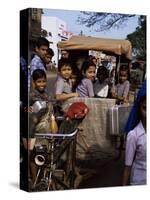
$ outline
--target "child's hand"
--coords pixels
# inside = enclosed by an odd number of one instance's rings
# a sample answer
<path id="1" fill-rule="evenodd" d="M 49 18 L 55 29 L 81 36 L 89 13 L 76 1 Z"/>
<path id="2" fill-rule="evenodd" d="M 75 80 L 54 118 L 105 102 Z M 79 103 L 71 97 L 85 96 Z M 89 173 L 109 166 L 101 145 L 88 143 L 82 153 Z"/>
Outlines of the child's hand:
<path id="1" fill-rule="evenodd" d="M 79 94 L 77 93 L 73 93 L 73 97 L 79 97 Z"/>
<path id="2" fill-rule="evenodd" d="M 118 97 L 116 92 L 112 92 L 112 97 L 117 99 Z"/>

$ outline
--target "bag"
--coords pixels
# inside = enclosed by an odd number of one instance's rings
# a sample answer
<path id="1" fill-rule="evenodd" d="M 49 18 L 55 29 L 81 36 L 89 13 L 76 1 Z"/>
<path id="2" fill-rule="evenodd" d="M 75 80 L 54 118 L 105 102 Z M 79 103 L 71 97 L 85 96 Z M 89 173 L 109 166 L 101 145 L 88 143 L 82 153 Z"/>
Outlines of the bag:
<path id="1" fill-rule="evenodd" d="M 82 102 L 74 102 L 76 103 L 72 103 L 72 104 L 69 108 L 67 112 L 65 113 L 65 117 L 71 119 L 81 119 L 85 117 L 88 113 L 89 111 L 89 107 L 88 109 L 87 105 Z"/>
<path id="2" fill-rule="evenodd" d="M 68 134 L 74 131 L 79 125 L 82 121 L 89 111 L 89 108 L 82 102 L 74 102 L 76 103 L 72 103 L 72 104 L 68 109 L 68 110 L 65 114 L 65 119 L 61 124 L 59 130 L 60 133 L 64 134 Z"/>
<path id="3" fill-rule="evenodd" d="M 40 121 L 38 123 L 35 128 L 35 132 L 40 133 L 45 133 L 51 131 L 49 130 L 50 124 L 50 117 L 53 110 L 52 109 L 52 105 L 49 104 L 48 109 L 47 107 L 47 112 L 42 116 L 40 117 Z"/>

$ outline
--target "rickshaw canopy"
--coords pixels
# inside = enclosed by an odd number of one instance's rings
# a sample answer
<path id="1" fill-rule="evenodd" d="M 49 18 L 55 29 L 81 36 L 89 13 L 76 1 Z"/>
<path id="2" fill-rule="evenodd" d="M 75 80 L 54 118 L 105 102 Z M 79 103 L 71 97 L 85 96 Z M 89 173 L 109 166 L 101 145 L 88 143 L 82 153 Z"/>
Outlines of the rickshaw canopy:
<path id="1" fill-rule="evenodd" d="M 59 41 L 57 45 L 59 49 L 72 50 L 89 50 L 102 51 L 105 53 L 117 55 L 124 55 L 127 59 L 131 60 L 132 56 L 132 47 L 130 41 L 126 40 L 115 39 L 99 38 L 88 36 L 72 36 L 69 40 L 65 41 Z"/>

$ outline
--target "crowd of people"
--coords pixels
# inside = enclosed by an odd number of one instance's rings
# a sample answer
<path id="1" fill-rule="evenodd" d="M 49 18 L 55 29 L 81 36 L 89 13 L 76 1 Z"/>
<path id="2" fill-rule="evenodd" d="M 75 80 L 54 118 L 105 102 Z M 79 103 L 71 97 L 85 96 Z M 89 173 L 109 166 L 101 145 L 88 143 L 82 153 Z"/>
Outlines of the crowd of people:
<path id="1" fill-rule="evenodd" d="M 57 78 L 55 86 L 55 97 L 57 101 L 64 101 L 70 98 L 77 97 L 82 97 L 89 98 L 87 97 L 106 98 L 115 98 L 117 104 L 129 104 L 130 79 L 130 75 L 128 66 L 124 65 L 120 66 L 118 72 L 116 72 L 112 65 L 106 66 L 102 65 L 98 66 L 96 64 L 96 58 L 90 55 L 82 64 L 81 69 L 77 68 L 77 66 L 70 60 L 68 51 L 62 50 L 60 59 L 58 62 Z M 136 112 L 134 107 L 134 112 L 132 109 L 131 113 L 135 112 L 133 117 L 138 116 L 136 123 L 128 130 L 126 147 L 125 164 L 125 168 L 123 181 L 123 185 L 127 185 L 130 176 L 130 184 L 146 184 L 146 86 L 144 86 L 144 91 L 142 94 L 140 93 L 135 102 L 136 108 Z M 29 101 L 31 106 L 37 101 L 46 101 L 50 98 L 46 89 L 47 83 L 47 66 L 51 61 L 54 54 L 53 50 L 49 47 L 49 43 L 47 39 L 40 37 L 37 41 L 35 48 L 35 53 L 32 57 L 31 61 L 29 65 L 28 81 L 29 85 Z M 35 137 L 29 134 L 31 140 Z M 30 150 L 30 146 L 28 143 L 28 147 Z M 30 139 L 27 141 L 30 142 Z"/>
<path id="2" fill-rule="evenodd" d="M 110 67 L 102 65 L 97 66 L 96 57 L 89 55 L 89 57 L 83 61 L 80 69 L 73 63 L 69 57 L 69 52 L 63 49 L 61 53 L 61 58 L 58 63 L 58 77 L 56 82 L 55 91 L 55 95 L 57 100 L 65 100 L 72 97 L 87 97 L 116 98 L 118 104 L 123 103 L 127 103 L 129 99 L 130 82 L 129 81 L 129 71 L 128 67 L 124 65 L 119 67 L 118 77 L 116 81 L 116 73 L 114 68 L 109 66 Z M 51 61 L 54 54 L 53 50 L 49 47 L 49 43 L 47 39 L 41 37 L 37 42 L 35 49 L 35 53 L 30 63 L 29 68 L 29 82 L 31 81 L 30 87 L 32 84 L 31 90 L 34 88 L 32 79 L 32 75 L 35 70 L 40 69 L 47 73 L 47 66 Z"/>

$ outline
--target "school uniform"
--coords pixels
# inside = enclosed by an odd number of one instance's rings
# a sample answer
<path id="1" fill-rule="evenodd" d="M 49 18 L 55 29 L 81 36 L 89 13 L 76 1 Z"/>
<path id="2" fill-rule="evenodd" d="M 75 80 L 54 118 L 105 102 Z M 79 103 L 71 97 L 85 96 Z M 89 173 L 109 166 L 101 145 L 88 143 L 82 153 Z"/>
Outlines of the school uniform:
<path id="1" fill-rule="evenodd" d="M 55 91 L 56 95 L 57 95 L 65 93 L 66 94 L 72 93 L 72 83 L 70 79 L 68 80 L 65 79 L 60 76 L 58 76 L 56 83 L 56 93 Z"/>
<path id="2" fill-rule="evenodd" d="M 123 97 L 127 97 L 129 92 L 130 86 L 130 84 L 128 80 L 127 80 L 123 83 L 119 83 L 115 86 L 114 87 L 115 92 L 116 90 L 117 95 Z"/>
<path id="3" fill-rule="evenodd" d="M 86 78 L 85 78 L 81 80 L 81 82 L 77 87 L 76 91 L 79 95 L 81 97 L 94 97 L 94 93 L 93 84 L 91 80 Z"/>
<path id="4" fill-rule="evenodd" d="M 131 171 L 130 180 L 130 184 L 133 185 L 142 185 L 146 184 L 146 149 L 147 137 L 145 131 L 141 122 L 139 122 L 137 126 L 132 130 L 128 133 L 127 138 L 126 146 L 125 163 L 126 166 L 132 166 Z"/>
<path id="5" fill-rule="evenodd" d="M 37 70 L 35 69 L 40 69 L 44 71 L 46 74 L 46 66 L 41 58 L 37 55 L 35 55 L 31 61 L 30 66 L 30 73 L 32 76 L 33 71 Z"/>

